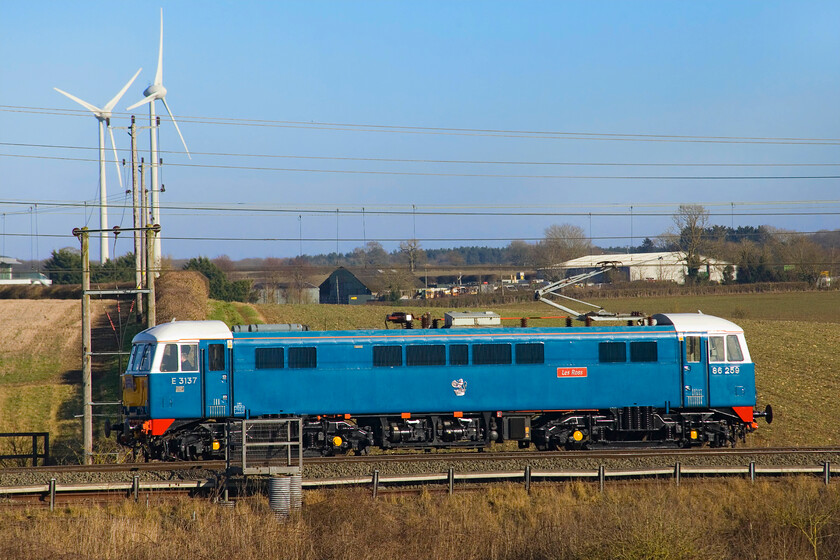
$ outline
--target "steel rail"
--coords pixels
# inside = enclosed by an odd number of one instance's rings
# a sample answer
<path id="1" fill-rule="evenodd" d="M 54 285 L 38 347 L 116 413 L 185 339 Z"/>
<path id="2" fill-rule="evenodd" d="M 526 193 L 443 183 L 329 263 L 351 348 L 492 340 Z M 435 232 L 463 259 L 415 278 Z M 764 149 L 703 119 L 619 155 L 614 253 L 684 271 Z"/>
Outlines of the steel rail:
<path id="1" fill-rule="evenodd" d="M 387 453 L 357 456 L 305 457 L 305 464 L 317 465 L 351 463 L 371 463 L 448 461 L 459 462 L 558 459 L 585 460 L 590 459 L 616 459 L 690 457 L 719 457 L 807 455 L 840 454 L 840 447 L 802 448 L 791 447 L 787 448 L 721 448 L 661 449 L 620 449 L 557 451 L 458 452 L 435 452 L 431 453 L 415 452 Z M 91 473 L 136 471 L 143 472 L 168 472 L 198 470 L 220 471 L 225 469 L 225 461 L 183 461 L 86 465 L 65 465 L 1 468 L 0 475 L 38 472 L 55 473 Z"/>

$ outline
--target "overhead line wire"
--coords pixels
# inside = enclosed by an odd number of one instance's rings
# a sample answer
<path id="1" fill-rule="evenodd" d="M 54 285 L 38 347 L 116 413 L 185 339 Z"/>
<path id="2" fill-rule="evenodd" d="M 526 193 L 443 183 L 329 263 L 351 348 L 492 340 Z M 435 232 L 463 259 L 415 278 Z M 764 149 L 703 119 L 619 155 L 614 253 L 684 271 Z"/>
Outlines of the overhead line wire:
<path id="1" fill-rule="evenodd" d="M 603 167 L 610 166 L 615 167 L 840 167 L 840 163 L 686 163 L 646 162 L 557 162 L 535 161 L 477 160 L 452 160 L 430 159 L 360 157 L 338 156 L 317 156 L 274 154 L 260 154 L 213 152 L 199 152 L 191 151 L 191 156 L 201 155 L 215 157 L 233 157 L 279 159 L 297 159 L 327 161 L 347 161 L 397 163 L 424 163 L 447 164 L 484 165 L 584 166 Z M 0 142 L 0 146 L 75 150 L 98 151 L 98 147 L 88 146 L 78 146 Z M 183 154 L 183 151 L 169 150 L 158 150 L 162 154 Z M 126 152 L 130 150 L 123 148 L 116 148 L 120 152 Z"/>
<path id="2" fill-rule="evenodd" d="M 214 169 L 229 169 L 259 171 L 291 172 L 364 175 L 412 176 L 457 177 L 498 178 L 537 179 L 567 179 L 588 180 L 592 179 L 609 180 L 811 180 L 840 179 L 840 175 L 770 175 L 734 176 L 689 176 L 599 175 L 526 175 L 504 174 L 456 173 L 414 172 L 394 171 L 352 170 L 309 169 L 305 168 L 284 168 L 226 165 L 178 163 L 166 163 L 166 166 L 175 167 Z M 15 157 L 29 159 L 94 162 L 98 163 L 99 159 L 62 157 L 58 156 L 43 156 L 0 153 L 0 157 Z"/>
<path id="3" fill-rule="evenodd" d="M 191 116 L 179 115 L 177 120 L 197 124 L 207 124 L 330 130 L 397 133 L 520 138 L 630 141 L 657 142 L 674 142 L 775 144 L 840 145 L 840 139 L 834 138 L 764 137 L 754 136 L 716 136 L 627 133 L 599 133 L 572 131 L 548 131 L 443 127 L 427 127 L 407 125 L 390 125 L 343 123 L 314 121 L 300 121 Z M 5 105 L 0 105 L 0 111 L 11 112 L 29 112 L 39 114 L 53 114 L 65 116 L 79 116 L 88 114 L 83 110 Z M 117 112 L 112 114 L 128 117 L 131 113 L 121 113 Z M 162 119 L 169 119 L 166 114 Z"/>

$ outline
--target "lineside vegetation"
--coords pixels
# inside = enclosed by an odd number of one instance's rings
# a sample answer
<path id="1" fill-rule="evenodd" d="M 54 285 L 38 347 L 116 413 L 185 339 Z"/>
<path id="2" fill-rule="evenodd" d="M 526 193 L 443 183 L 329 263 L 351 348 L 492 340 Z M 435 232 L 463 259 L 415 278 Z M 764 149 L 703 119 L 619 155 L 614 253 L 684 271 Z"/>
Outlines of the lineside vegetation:
<path id="1" fill-rule="evenodd" d="M 602 495 L 594 483 L 535 486 L 529 496 L 520 486 L 500 485 L 453 495 L 424 493 L 409 496 L 372 498 L 366 490 L 306 491 L 303 509 L 284 522 L 276 522 L 264 496 L 241 499 L 234 508 L 225 508 L 203 500 L 176 499 L 149 504 L 128 502 L 103 507 L 71 506 L 50 513 L 47 508 L 18 509 L 0 508 L 0 557 L 24 560 L 63 558 L 107 560 L 177 558 L 203 559 L 229 557 L 243 560 L 277 558 L 294 560 L 365 559 L 371 560 L 416 559 L 464 560 L 511 559 L 653 559 L 840 558 L 840 485 L 825 486 L 818 479 L 794 478 L 753 483 L 743 480 L 686 479 L 679 488 L 671 482 L 610 484 Z"/>

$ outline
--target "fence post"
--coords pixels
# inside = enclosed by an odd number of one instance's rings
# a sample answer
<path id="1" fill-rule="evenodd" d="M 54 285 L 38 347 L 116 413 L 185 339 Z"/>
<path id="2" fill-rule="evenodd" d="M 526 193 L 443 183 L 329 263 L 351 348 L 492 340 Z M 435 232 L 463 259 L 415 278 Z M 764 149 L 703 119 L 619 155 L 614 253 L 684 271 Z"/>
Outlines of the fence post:
<path id="1" fill-rule="evenodd" d="M 602 493 L 604 492 L 605 484 L 605 469 L 604 465 L 599 465 L 598 471 L 598 475 L 600 488 L 600 492 Z"/>
<path id="2" fill-rule="evenodd" d="M 524 480 L 525 488 L 526 492 L 530 494 L 531 486 L 531 466 L 529 465 L 525 467 Z"/>
<path id="3" fill-rule="evenodd" d="M 132 492 L 134 499 L 135 502 L 137 502 L 139 498 L 139 475 L 135 475 L 133 476 L 132 487 Z"/>
<path id="4" fill-rule="evenodd" d="M 38 454 L 38 434 L 32 434 L 32 465 L 33 467 L 37 466 Z"/>
<path id="5" fill-rule="evenodd" d="M 824 462 L 824 482 L 826 486 L 829 485 L 830 481 L 830 475 L 831 477 L 830 471 L 831 471 L 830 467 L 830 463 L 831 462 L 828 461 Z"/>
<path id="6" fill-rule="evenodd" d="M 56 484 L 56 478 L 51 478 L 49 484 L 49 494 L 50 512 L 54 511 L 55 506 Z"/>
<path id="7" fill-rule="evenodd" d="M 374 468 L 372 479 L 372 496 L 375 500 L 377 498 L 379 479 L 379 470 Z"/>
<path id="8" fill-rule="evenodd" d="M 675 482 L 678 487 L 680 485 L 681 473 L 681 464 L 678 460 L 675 464 L 674 475 Z"/>
<path id="9" fill-rule="evenodd" d="M 749 474 L 751 483 L 755 483 L 756 470 L 754 461 L 751 461 L 749 465 Z"/>
<path id="10" fill-rule="evenodd" d="M 455 468 L 451 467 L 448 470 L 448 493 L 450 496 L 454 494 L 454 469 Z"/>

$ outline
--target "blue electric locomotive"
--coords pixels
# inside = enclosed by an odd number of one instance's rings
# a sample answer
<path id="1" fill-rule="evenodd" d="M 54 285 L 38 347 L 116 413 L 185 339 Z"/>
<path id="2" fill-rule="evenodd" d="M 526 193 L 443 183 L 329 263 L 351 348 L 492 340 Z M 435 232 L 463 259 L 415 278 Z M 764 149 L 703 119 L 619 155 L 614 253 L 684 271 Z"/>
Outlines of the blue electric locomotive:
<path id="1" fill-rule="evenodd" d="M 389 330 L 232 332 L 222 321 L 168 322 L 137 334 L 128 367 L 122 377 L 124 428 L 118 437 L 122 444 L 141 447 L 155 458 L 188 458 L 217 456 L 222 448 L 226 418 L 302 417 L 306 452 L 324 454 L 364 452 L 371 446 L 386 448 L 483 447 L 510 439 L 541 450 L 609 445 L 730 446 L 756 428 L 755 419 L 764 415 L 770 422 L 772 410 L 756 411 L 755 370 L 742 329 L 728 320 L 700 314 L 662 314 L 653 316 L 653 325 L 564 328 L 466 328 Z"/>

